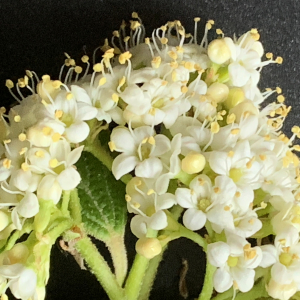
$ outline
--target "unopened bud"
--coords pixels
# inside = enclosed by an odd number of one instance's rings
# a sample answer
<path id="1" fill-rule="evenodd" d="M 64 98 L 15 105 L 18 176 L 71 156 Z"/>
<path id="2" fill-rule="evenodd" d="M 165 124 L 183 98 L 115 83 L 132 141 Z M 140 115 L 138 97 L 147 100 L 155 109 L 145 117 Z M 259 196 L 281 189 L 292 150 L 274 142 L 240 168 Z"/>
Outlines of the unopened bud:
<path id="1" fill-rule="evenodd" d="M 217 103 L 222 102 L 226 99 L 229 93 L 229 89 L 228 86 L 222 83 L 214 82 L 216 83 L 211 84 L 208 89 L 207 92 L 207 96 L 209 97 Z"/>
<path id="2" fill-rule="evenodd" d="M 8 251 L 7 256 L 9 258 L 10 262 L 10 264 L 23 263 L 25 263 L 29 255 L 29 252 L 28 247 L 21 243 L 18 243 L 17 245 L 16 243 L 12 249 Z"/>
<path id="3" fill-rule="evenodd" d="M 162 247 L 160 241 L 156 238 L 151 238 L 143 237 L 138 240 L 136 244 L 136 252 L 141 255 L 147 258 L 147 259 L 151 259 L 156 256 L 160 254 L 162 250 Z"/>
<path id="4" fill-rule="evenodd" d="M 244 91 L 240 88 L 237 87 L 229 89 L 229 93 L 227 98 L 224 102 L 224 106 L 225 105 L 227 109 L 230 109 L 236 106 L 240 103 L 245 100 L 245 96 Z"/>
<path id="5" fill-rule="evenodd" d="M 217 64 L 222 64 L 229 60 L 231 56 L 231 53 L 229 48 L 224 40 L 225 39 L 215 39 L 217 40 L 213 40 L 208 46 L 208 55 L 211 61 Z"/>
<path id="6" fill-rule="evenodd" d="M 297 285 L 295 281 L 293 281 L 289 284 L 282 284 L 278 283 L 272 279 L 271 279 L 269 283 L 266 287 L 266 289 L 268 293 L 272 298 L 277 299 L 289 299 L 296 293 L 297 289 Z"/>
<path id="7" fill-rule="evenodd" d="M 255 106 L 251 100 L 246 100 L 241 102 L 229 111 L 231 112 L 229 113 L 234 113 L 236 116 L 236 122 L 239 123 L 244 114 L 247 113 L 254 115 L 258 115 L 259 111 L 258 110 Z"/>
<path id="8" fill-rule="evenodd" d="M 195 174 L 200 172 L 204 169 L 206 162 L 205 156 L 200 153 L 195 152 L 191 152 L 182 160 L 181 164 L 182 170 L 188 174 Z"/>

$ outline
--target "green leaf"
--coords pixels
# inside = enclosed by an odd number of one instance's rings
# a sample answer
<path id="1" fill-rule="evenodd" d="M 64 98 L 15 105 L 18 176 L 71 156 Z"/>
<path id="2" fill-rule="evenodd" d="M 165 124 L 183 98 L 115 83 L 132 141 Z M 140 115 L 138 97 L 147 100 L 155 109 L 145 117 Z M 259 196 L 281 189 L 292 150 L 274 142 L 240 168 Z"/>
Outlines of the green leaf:
<path id="1" fill-rule="evenodd" d="M 93 155 L 87 152 L 83 152 L 79 161 L 76 165 L 79 172 L 82 178 L 82 180 L 78 188 L 78 194 L 80 199 L 80 203 L 82 207 L 82 219 L 87 233 L 105 242 L 110 240 L 113 235 L 123 235 L 127 219 L 127 214 L 126 201 L 124 200 L 125 192 L 125 186 L 121 181 L 117 181 L 109 170 Z"/>

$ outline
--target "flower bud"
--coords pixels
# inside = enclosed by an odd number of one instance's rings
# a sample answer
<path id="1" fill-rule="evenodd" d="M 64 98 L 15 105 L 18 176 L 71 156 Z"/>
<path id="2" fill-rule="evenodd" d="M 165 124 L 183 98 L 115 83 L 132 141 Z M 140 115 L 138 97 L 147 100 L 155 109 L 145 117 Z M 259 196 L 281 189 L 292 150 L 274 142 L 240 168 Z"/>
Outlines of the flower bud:
<path id="1" fill-rule="evenodd" d="M 245 96 L 244 92 L 241 88 L 235 87 L 236 88 L 231 88 L 229 91 L 228 97 L 227 98 L 224 102 L 225 107 L 228 109 L 230 109 L 236 106 L 240 103 L 245 100 Z"/>
<path id="2" fill-rule="evenodd" d="M 188 174 L 195 174 L 200 172 L 204 169 L 206 162 L 205 156 L 200 153 L 195 152 L 191 152 L 182 160 L 181 164 L 182 170 Z"/>
<path id="3" fill-rule="evenodd" d="M 236 117 L 236 122 L 239 123 L 242 117 L 243 116 L 247 113 L 248 113 L 252 115 L 258 115 L 259 111 L 258 110 L 255 106 L 251 100 L 246 100 L 241 102 L 229 111 L 231 112 L 229 113 L 234 113 Z"/>
<path id="4" fill-rule="evenodd" d="M 272 278 L 269 283 L 266 287 L 266 289 L 268 293 L 271 297 L 275 299 L 286 300 L 290 299 L 296 292 L 297 290 L 297 284 L 293 281 L 289 284 L 280 284 L 275 281 Z"/>
<path id="5" fill-rule="evenodd" d="M 222 64 L 226 62 L 231 57 L 231 53 L 229 48 L 224 40 L 225 39 L 215 39 L 217 40 L 213 40 L 208 46 L 208 55 L 211 61 L 217 64 Z"/>
<path id="6" fill-rule="evenodd" d="M 8 215 L 4 212 L 2 211 L 0 211 L 0 233 L 4 228 L 8 227 L 7 226 L 10 222 Z"/>
<path id="7" fill-rule="evenodd" d="M 149 238 L 145 237 L 139 239 L 136 244 L 136 249 L 137 253 L 147 258 L 147 259 L 151 259 L 156 256 L 160 254 L 162 250 L 162 247 L 159 240 L 156 238 Z"/>
<path id="8" fill-rule="evenodd" d="M 214 82 L 216 83 L 211 84 L 208 89 L 207 92 L 207 96 L 209 97 L 217 103 L 222 102 L 226 99 L 229 93 L 229 89 L 228 86 L 222 83 Z"/>
<path id="9" fill-rule="evenodd" d="M 21 263 L 25 264 L 26 261 L 29 255 L 29 250 L 27 246 L 21 243 L 17 243 L 19 244 L 15 244 L 13 248 L 7 252 L 7 257 L 9 260 L 11 265 L 12 264 Z"/>

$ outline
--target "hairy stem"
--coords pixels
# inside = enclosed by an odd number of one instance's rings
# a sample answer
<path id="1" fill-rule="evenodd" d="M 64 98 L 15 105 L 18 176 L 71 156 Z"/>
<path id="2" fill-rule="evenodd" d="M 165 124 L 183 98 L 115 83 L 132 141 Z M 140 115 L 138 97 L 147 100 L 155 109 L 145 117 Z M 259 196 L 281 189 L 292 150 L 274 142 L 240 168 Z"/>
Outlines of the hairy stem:
<path id="1" fill-rule="evenodd" d="M 119 285 L 115 276 L 111 271 L 110 268 L 95 246 L 88 237 L 84 237 L 76 243 L 75 247 L 82 257 L 86 262 L 91 270 L 91 271 L 96 277 L 104 289 L 111 300 L 123 300 L 127 299 L 124 293 L 124 291 Z"/>
<path id="2" fill-rule="evenodd" d="M 213 276 L 216 269 L 216 268 L 209 263 L 207 258 L 206 266 L 206 270 L 204 282 L 202 290 L 199 296 L 198 300 L 207 300 L 211 299 L 214 287 L 213 286 Z"/>

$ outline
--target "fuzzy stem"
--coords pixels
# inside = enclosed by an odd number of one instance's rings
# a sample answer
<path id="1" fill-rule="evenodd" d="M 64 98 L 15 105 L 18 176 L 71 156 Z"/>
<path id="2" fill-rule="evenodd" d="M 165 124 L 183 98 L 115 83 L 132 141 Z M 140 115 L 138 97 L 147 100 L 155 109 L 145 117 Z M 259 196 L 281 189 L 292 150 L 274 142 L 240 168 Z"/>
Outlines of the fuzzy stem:
<path id="1" fill-rule="evenodd" d="M 84 237 L 76 243 L 75 247 L 82 257 L 86 262 L 91 270 L 91 271 L 96 277 L 104 289 L 111 300 L 120 300 L 127 299 L 124 294 L 124 292 L 117 282 L 116 278 L 112 272 L 104 259 L 93 244 L 88 237 Z"/>
<path id="2" fill-rule="evenodd" d="M 70 197 L 71 191 L 65 191 L 64 190 L 63 195 L 61 206 L 61 211 L 64 216 L 69 216 L 68 206 L 69 206 Z"/>
<path id="3" fill-rule="evenodd" d="M 140 292 L 144 277 L 148 267 L 149 263 L 149 259 L 145 258 L 145 257 L 138 254 L 136 254 L 135 259 L 133 264 L 126 282 L 125 289 L 126 294 L 128 298 L 128 300 L 137 300 Z"/>
<path id="4" fill-rule="evenodd" d="M 78 196 L 78 192 L 77 189 L 75 189 L 71 191 L 70 198 L 69 207 L 71 214 L 71 216 L 74 221 L 75 225 L 77 225 L 81 224 L 82 220 L 81 213 L 81 209 L 80 200 Z"/>
<path id="5" fill-rule="evenodd" d="M 115 271 L 116 278 L 119 285 L 122 286 L 127 274 L 128 266 L 127 253 L 126 248 L 124 242 L 124 236 L 123 234 L 121 235 L 117 235 L 111 236 L 109 240 L 105 242 L 108 248 L 112 258 Z"/>
<path id="6" fill-rule="evenodd" d="M 184 237 L 189 239 L 193 241 L 199 245 L 201 247 L 202 247 L 205 252 L 206 252 L 207 247 L 207 243 L 205 239 L 198 234 L 192 231 L 181 225 L 180 226 L 180 233 L 181 237 Z"/>
<path id="7" fill-rule="evenodd" d="M 207 259 L 206 266 L 206 270 L 204 282 L 202 290 L 199 296 L 198 300 L 207 300 L 211 299 L 214 287 L 213 286 L 213 276 L 216 269 L 216 268 L 209 263 Z"/>

